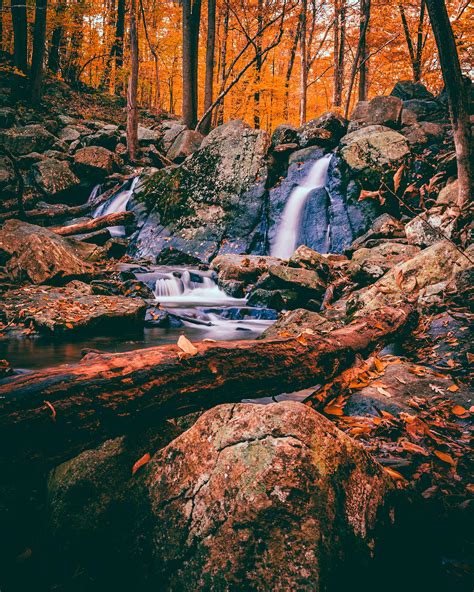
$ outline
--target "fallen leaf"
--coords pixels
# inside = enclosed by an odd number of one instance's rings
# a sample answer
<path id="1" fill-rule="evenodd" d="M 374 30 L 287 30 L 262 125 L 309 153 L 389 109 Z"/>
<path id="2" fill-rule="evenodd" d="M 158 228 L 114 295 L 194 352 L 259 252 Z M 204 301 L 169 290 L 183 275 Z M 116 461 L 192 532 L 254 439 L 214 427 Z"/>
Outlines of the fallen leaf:
<path id="1" fill-rule="evenodd" d="M 134 475 L 142 466 L 146 464 L 150 461 L 151 457 L 149 453 L 145 453 L 140 459 L 135 462 L 132 468 L 132 475 Z"/>
<path id="2" fill-rule="evenodd" d="M 459 390 L 459 387 L 456 385 L 454 384 L 450 386 L 447 390 L 451 392 L 455 392 Z"/>
<path id="3" fill-rule="evenodd" d="M 358 200 L 361 201 L 367 199 L 380 199 L 380 192 L 379 190 L 375 191 L 363 190 L 360 193 Z"/>
<path id="4" fill-rule="evenodd" d="M 198 349 L 183 335 L 181 335 L 178 340 L 177 344 L 180 349 L 187 354 L 188 354 L 192 356 L 196 355 L 198 353 Z"/>
<path id="5" fill-rule="evenodd" d="M 397 193 L 400 186 L 401 181 L 403 177 L 403 174 L 405 169 L 405 165 L 403 163 L 396 172 L 393 179 L 394 183 L 394 192 Z"/>
<path id="6" fill-rule="evenodd" d="M 376 387 L 376 390 L 381 394 L 387 397 L 387 398 L 391 398 L 392 396 L 392 394 L 388 391 L 382 387 Z"/>
<path id="7" fill-rule="evenodd" d="M 453 414 L 459 417 L 466 417 L 469 413 L 467 409 L 460 405 L 454 405 L 454 406 L 451 411 Z"/>
<path id="8" fill-rule="evenodd" d="M 446 463 L 452 465 L 450 466 L 455 466 L 456 463 L 452 456 L 447 453 L 438 450 L 434 450 L 434 454 L 441 460 Z"/>
<path id="9" fill-rule="evenodd" d="M 324 406 L 324 411 L 326 414 L 340 416 L 344 414 L 344 413 L 343 409 L 337 406 L 333 405 L 329 405 L 325 407 Z"/>
<path id="10" fill-rule="evenodd" d="M 48 401 L 44 401 L 44 403 L 48 406 L 52 413 L 52 420 L 55 421 L 56 417 L 57 414 L 55 409 L 53 405 Z"/>
<path id="11" fill-rule="evenodd" d="M 405 481 L 405 478 L 399 472 L 394 470 L 394 469 L 387 467 L 383 467 L 384 471 L 389 475 L 396 480 L 400 480 Z"/>

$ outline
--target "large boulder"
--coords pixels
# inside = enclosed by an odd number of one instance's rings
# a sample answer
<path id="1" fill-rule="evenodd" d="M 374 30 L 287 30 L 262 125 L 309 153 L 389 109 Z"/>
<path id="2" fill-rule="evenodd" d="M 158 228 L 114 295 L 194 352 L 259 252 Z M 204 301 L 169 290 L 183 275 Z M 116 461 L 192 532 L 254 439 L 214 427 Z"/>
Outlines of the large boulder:
<path id="1" fill-rule="evenodd" d="M 328 333 L 335 329 L 338 325 L 337 321 L 330 320 L 318 313 L 301 308 L 282 313 L 277 321 L 265 330 L 258 339 L 273 339 L 295 337 L 309 330 L 323 334 Z"/>
<path id="2" fill-rule="evenodd" d="M 408 242 L 411 244 L 423 247 L 429 246 L 445 238 L 450 238 L 454 229 L 455 219 L 453 218 L 446 220 L 442 214 L 442 211 L 436 211 L 440 208 L 435 207 L 432 211 L 430 210 L 415 217 L 406 224 L 405 229 Z"/>
<path id="3" fill-rule="evenodd" d="M 71 239 L 64 238 L 45 228 L 13 219 L 4 223 L 0 230 L 0 264 L 5 264 L 8 271 L 14 279 L 20 281 L 25 280 L 35 284 L 52 283 L 64 283 L 72 279 L 89 277 L 95 272 L 92 265 L 86 261 L 97 247 Z"/>
<path id="4" fill-rule="evenodd" d="M 347 268 L 348 275 L 356 282 L 362 286 L 372 283 L 379 279 L 397 264 L 406 261 L 416 255 L 420 250 L 418 246 L 409 245 L 393 242 L 387 242 L 371 248 L 362 248 L 355 251 Z"/>
<path id="5" fill-rule="evenodd" d="M 4 155 L 0 155 L 0 190 L 3 197 L 12 197 L 16 194 L 18 181 L 13 164 L 10 158 Z"/>
<path id="6" fill-rule="evenodd" d="M 299 145 L 303 148 L 314 146 L 331 147 L 336 145 L 340 139 L 345 134 L 347 127 L 347 122 L 343 117 L 336 113 L 328 112 L 315 119 L 309 121 L 301 126 L 298 131 L 298 139 Z"/>
<path id="7" fill-rule="evenodd" d="M 351 124 L 350 131 L 369 125 L 381 125 L 397 129 L 400 125 L 403 104 L 400 99 L 394 96 L 378 96 L 369 101 L 364 101 L 357 104 L 351 116 Z"/>
<path id="8" fill-rule="evenodd" d="M 397 168 L 410 153 L 409 147 L 405 137 L 399 133 L 387 127 L 380 125 L 371 125 L 350 133 L 342 139 L 340 152 L 341 156 L 353 173 L 371 186 L 377 187 L 382 174 L 389 168 Z"/>
<path id="9" fill-rule="evenodd" d="M 36 124 L 32 124 L 21 127 L 14 127 L 0 132 L 0 142 L 7 150 L 16 155 L 24 155 L 33 152 L 42 152 L 53 147 L 58 140 L 55 136 L 46 130 L 43 126 Z"/>
<path id="10" fill-rule="evenodd" d="M 70 168 L 67 162 L 51 158 L 47 158 L 36 162 L 33 166 L 33 176 L 36 184 L 41 192 L 49 196 L 59 196 L 66 193 L 79 185 L 80 181 Z"/>
<path id="11" fill-rule="evenodd" d="M 421 251 L 407 261 L 397 264 L 372 286 L 360 290 L 351 294 L 347 302 L 346 309 L 349 314 L 354 313 L 359 317 L 378 310 L 384 306 L 396 306 L 408 298 L 421 300 L 428 289 L 436 285 L 442 292 L 446 285 L 455 275 L 459 271 L 468 267 L 470 262 L 463 253 L 458 250 L 454 244 L 447 240 L 442 240 Z"/>
<path id="12" fill-rule="evenodd" d="M 77 173 L 81 177 L 88 177 L 99 180 L 109 175 L 113 172 L 116 161 L 116 158 L 113 152 L 101 146 L 89 146 L 77 150 L 74 155 L 74 167 Z"/>
<path id="13" fill-rule="evenodd" d="M 179 134 L 171 146 L 166 155 L 168 159 L 176 163 L 180 163 L 197 150 L 200 146 L 204 137 L 200 132 L 192 130 L 185 130 L 180 134 Z"/>
<path id="14" fill-rule="evenodd" d="M 387 242 L 387 240 L 394 240 L 398 242 L 405 238 L 405 229 L 403 223 L 386 213 L 384 213 L 375 219 L 367 232 L 356 239 L 347 251 L 352 252 L 363 247 L 370 248 L 377 245 L 378 241 Z"/>
<path id="15" fill-rule="evenodd" d="M 138 142 L 140 146 L 145 146 L 154 145 L 158 144 L 161 138 L 161 133 L 159 130 L 155 130 L 139 125 L 137 134 L 138 138 Z"/>
<path id="16" fill-rule="evenodd" d="M 208 262 L 218 254 L 263 251 L 263 238 L 261 224 L 268 171 L 266 158 L 270 142 L 266 132 L 253 129 L 240 121 L 232 121 L 213 130 L 203 141 L 200 148 L 177 168 L 163 170 L 142 178 L 129 205 L 133 208 L 139 205 L 145 206 L 148 215 L 132 244 L 132 254 L 144 257 L 159 257 L 162 251 L 175 251 L 197 261 Z"/>
<path id="17" fill-rule="evenodd" d="M 273 265 L 268 268 L 269 275 L 278 286 L 297 289 L 307 290 L 315 293 L 315 296 L 319 296 L 323 294 L 326 288 L 326 284 L 314 270 L 308 269 L 291 267 L 279 264 L 280 265 Z"/>
<path id="18" fill-rule="evenodd" d="M 263 406 L 244 404 L 219 406 L 206 413 L 187 431 L 155 455 L 145 468 L 145 493 L 142 519 L 149 539 L 143 544 L 144 531 L 140 532 L 138 542 L 143 550 L 148 568 L 141 574 L 151 588 L 156 585 L 165 590 L 313 590 L 334 589 L 348 581 L 357 582 L 370 561 L 377 543 L 375 529 L 382 524 L 388 508 L 387 495 L 393 486 L 384 472 L 357 443 L 336 429 L 333 424 L 311 409 L 295 401 Z M 357 565 L 357 572 L 345 570 L 349 565 Z"/>
<path id="19" fill-rule="evenodd" d="M 170 148 L 179 135 L 187 129 L 185 125 L 172 120 L 163 122 L 161 127 L 162 135 L 160 141 L 160 145 L 166 154 Z"/>
<path id="20" fill-rule="evenodd" d="M 211 268 L 217 272 L 219 279 L 226 280 L 234 280 L 243 281 L 247 283 L 255 282 L 261 275 L 268 271 L 269 266 L 277 264 L 282 260 L 275 257 L 246 255 L 226 254 L 216 257 L 211 263 Z"/>
<path id="21" fill-rule="evenodd" d="M 432 100 L 436 97 L 429 91 L 426 88 L 422 83 L 409 80 L 403 80 L 397 82 L 391 92 L 391 96 L 397 97 L 404 101 L 413 99 Z"/>
<path id="22" fill-rule="evenodd" d="M 404 101 L 403 105 L 402 122 L 403 125 L 409 125 L 421 121 L 435 121 L 444 120 L 447 115 L 445 110 L 441 104 L 437 101 L 429 100 L 412 99 L 410 100 Z"/>
<path id="23" fill-rule="evenodd" d="M 271 139 L 272 148 L 276 148 L 277 146 L 289 144 L 294 144 L 298 142 L 298 129 L 294 126 L 288 123 L 284 123 L 277 126 L 273 132 Z"/>
<path id="24" fill-rule="evenodd" d="M 402 133 L 406 138 L 411 148 L 422 148 L 427 145 L 442 143 L 446 133 L 446 126 L 437 123 L 426 121 L 420 121 L 404 128 Z"/>
<path id="25" fill-rule="evenodd" d="M 132 327 L 144 319 L 147 305 L 145 301 L 139 298 L 130 298 L 122 296 L 93 295 L 91 286 L 75 281 L 63 287 L 39 286 L 25 288 L 4 293 L 0 309 L 8 322 L 20 322 L 31 324 L 38 332 L 52 334 L 79 333 L 108 330 L 116 330 L 119 326 L 121 331 L 126 327 Z"/>

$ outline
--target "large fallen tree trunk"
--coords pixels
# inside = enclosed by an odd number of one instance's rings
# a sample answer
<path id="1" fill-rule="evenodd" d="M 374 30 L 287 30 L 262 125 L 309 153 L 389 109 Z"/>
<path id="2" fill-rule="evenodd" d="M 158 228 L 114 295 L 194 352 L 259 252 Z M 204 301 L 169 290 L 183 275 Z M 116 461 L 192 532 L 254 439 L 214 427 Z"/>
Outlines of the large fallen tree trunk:
<path id="1" fill-rule="evenodd" d="M 238 401 L 246 397 L 268 396 L 297 390 L 326 381 L 352 364 L 357 354 L 370 352 L 380 343 L 392 338 L 407 322 L 411 315 L 409 307 L 380 309 L 377 314 L 334 331 L 327 336 L 305 333 L 296 338 L 272 340 L 228 342 L 199 342 L 195 355 L 185 354 L 176 344 L 113 354 L 88 353 L 78 364 L 64 365 L 8 379 L 0 388 L 0 471 L 4 474 L 22 467 L 32 470 L 45 470 L 108 438 L 166 418 L 182 415 L 197 408 L 207 408 L 220 403 Z"/>
<path id="2" fill-rule="evenodd" d="M 70 236 L 89 233 L 94 231 L 109 227 L 122 226 L 131 222 L 134 220 L 134 213 L 130 211 L 126 211 L 122 212 L 116 212 L 90 220 L 66 226 L 49 228 L 51 229 L 48 229 L 62 236 Z"/>

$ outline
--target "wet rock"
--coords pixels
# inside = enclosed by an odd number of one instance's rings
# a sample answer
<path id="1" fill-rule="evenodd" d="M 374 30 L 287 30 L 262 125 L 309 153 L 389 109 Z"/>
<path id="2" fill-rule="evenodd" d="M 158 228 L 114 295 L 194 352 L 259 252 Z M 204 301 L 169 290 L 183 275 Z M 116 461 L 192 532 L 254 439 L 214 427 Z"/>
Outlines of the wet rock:
<path id="1" fill-rule="evenodd" d="M 373 248 L 362 248 L 355 251 L 347 268 L 347 272 L 351 279 L 360 285 L 364 286 L 374 282 L 380 278 L 397 264 L 406 261 L 414 256 L 420 251 L 419 247 L 411 245 L 406 245 L 398 243 L 385 243 Z"/>
<path id="2" fill-rule="evenodd" d="M 310 269 L 296 268 L 283 265 L 273 265 L 268 267 L 268 272 L 272 278 L 276 281 L 276 283 L 286 287 L 299 288 L 313 292 L 320 296 L 325 291 L 326 285 L 316 272 Z"/>
<path id="3" fill-rule="evenodd" d="M 212 260 L 210 267 L 217 272 L 219 280 L 235 280 L 244 282 L 248 284 L 254 282 L 262 275 L 268 271 L 269 266 L 277 264 L 282 260 L 275 257 L 227 254 L 221 255 Z"/>
<path id="4" fill-rule="evenodd" d="M 3 359 L 0 359 L 0 379 L 7 378 L 5 377 L 11 376 L 15 373 L 13 369 L 7 360 Z"/>
<path id="5" fill-rule="evenodd" d="M 397 82 L 391 92 L 391 96 L 397 97 L 404 101 L 412 99 L 433 100 L 435 97 L 422 83 L 409 80 L 403 80 Z"/>
<path id="6" fill-rule="evenodd" d="M 130 207 L 135 203 L 144 205 L 149 214 L 139 232 L 132 240 L 131 254 L 141 257 L 158 257 L 163 249 L 173 249 L 206 263 L 218 254 L 263 251 L 263 238 L 261 225 L 268 170 L 266 158 L 269 146 L 269 138 L 265 132 L 253 129 L 239 121 L 232 121 L 213 130 L 203 141 L 200 148 L 178 167 L 165 169 L 143 179 L 137 189 Z"/>
<path id="7" fill-rule="evenodd" d="M 278 146 L 286 144 L 298 144 L 298 129 L 294 126 L 290 124 L 284 123 L 277 126 L 274 131 L 271 138 L 271 144 L 274 149 Z"/>
<path id="8" fill-rule="evenodd" d="M 157 307 L 150 307 L 147 311 L 145 319 L 146 324 L 152 326 L 164 328 L 179 328 L 184 326 L 183 322 L 180 318 L 173 314 L 168 311 L 163 310 Z"/>
<path id="9" fill-rule="evenodd" d="M 302 305 L 305 300 L 297 290 L 293 289 L 282 289 L 278 290 L 272 289 L 257 288 L 248 293 L 247 303 L 249 306 L 262 307 L 280 311 L 283 310 L 292 309 Z"/>
<path id="10" fill-rule="evenodd" d="M 337 322 L 330 320 L 318 313 L 301 308 L 281 314 L 277 321 L 265 330 L 258 339 L 269 339 L 286 338 L 292 336 L 298 336 L 306 330 L 310 330 L 314 332 L 328 333 L 337 328 L 338 324 Z"/>
<path id="11" fill-rule="evenodd" d="M 193 130 L 185 130 L 179 134 L 171 146 L 166 155 L 168 159 L 176 163 L 180 163 L 197 150 L 200 146 L 204 137 L 201 133 Z"/>
<path id="12" fill-rule="evenodd" d="M 144 320 L 147 305 L 142 299 L 117 296 L 93 295 L 91 287 L 80 282 L 74 282 L 63 287 L 40 286 L 28 287 L 18 290 L 6 292 L 1 307 L 9 322 L 21 322 L 34 327 L 38 332 L 56 334 L 73 333 L 79 333 L 103 330 L 116 330 L 119 326 L 121 331 L 127 326 L 131 327 Z"/>
<path id="13" fill-rule="evenodd" d="M 416 295 L 418 299 L 424 294 L 423 290 L 440 282 L 448 282 L 457 272 L 470 266 L 468 259 L 449 241 L 442 240 L 423 250 L 407 261 L 396 265 L 372 286 L 353 293 L 348 300 L 346 309 L 349 314 L 355 313 L 359 316 L 363 316 L 386 305 L 395 306 L 410 296 Z"/>
<path id="14" fill-rule="evenodd" d="M 14 127 L 0 132 L 0 142 L 7 150 L 16 155 L 22 155 L 34 152 L 42 152 L 49 148 L 53 147 L 57 140 L 55 136 L 49 132 L 42 125 L 33 124 L 22 127 Z"/>
<path id="15" fill-rule="evenodd" d="M 45 228 L 17 220 L 7 220 L 0 229 L 0 264 L 5 264 L 8 271 L 15 280 L 20 281 L 25 280 L 36 284 L 49 283 L 63 283 L 75 278 L 82 278 L 91 276 L 94 272 L 94 268 L 87 260 L 98 247 L 62 237 Z"/>
<path id="16" fill-rule="evenodd" d="M 453 380 L 448 376 L 443 376 L 437 371 L 425 366 L 416 365 L 408 361 L 395 358 L 390 360 L 382 376 L 378 377 L 367 386 L 361 389 L 353 391 L 344 411 L 347 415 L 380 417 L 380 410 L 395 414 L 405 412 L 411 415 L 416 414 L 416 409 L 408 403 L 414 398 L 425 398 L 428 409 L 436 397 L 443 393 L 444 398 L 451 400 L 457 404 L 470 406 L 470 402 L 473 394 L 468 387 L 461 385 L 458 391 L 454 392 L 448 391 L 449 387 L 453 385 Z M 378 390 L 383 383 L 382 391 Z"/>
<path id="17" fill-rule="evenodd" d="M 328 112 L 315 119 L 311 120 L 303 125 L 298 131 L 298 140 L 301 147 L 306 148 L 312 146 L 330 147 L 335 146 L 345 133 L 347 128 L 347 123 L 345 119 L 337 113 Z"/>
<path id="18" fill-rule="evenodd" d="M 218 278 L 218 284 L 219 288 L 225 292 L 226 294 L 235 298 L 243 298 L 245 295 L 246 289 L 248 285 L 245 281 L 231 280 L 227 280 Z"/>
<path id="19" fill-rule="evenodd" d="M 59 196 L 72 190 L 80 184 L 80 181 L 72 171 L 67 162 L 58 160 L 51 158 L 47 158 L 41 160 L 33 165 L 33 174 L 34 180 L 40 191 L 49 196 Z"/>
<path id="20" fill-rule="evenodd" d="M 90 177 L 93 179 L 101 179 L 112 173 L 116 162 L 114 153 L 104 147 L 94 146 L 91 146 L 78 149 L 74 155 L 74 167 L 79 176 Z"/>
<path id="21" fill-rule="evenodd" d="M 340 151 L 341 156 L 353 173 L 371 186 L 378 186 L 382 174 L 389 167 L 396 168 L 410 152 L 406 138 L 399 133 L 384 126 L 378 125 L 370 125 L 359 130 L 348 134 L 342 139 Z"/>
<path id="22" fill-rule="evenodd" d="M 311 147 L 301 149 L 294 152 L 289 156 L 288 165 L 296 165 L 300 166 L 304 163 L 309 161 L 313 161 L 320 158 L 324 155 L 324 150 L 319 147 Z"/>
<path id="23" fill-rule="evenodd" d="M 293 401 L 264 406 L 246 405 L 221 405 L 206 413 L 186 432 L 156 454 L 146 467 L 143 526 L 149 534 L 148 541 L 137 539 L 147 569 L 141 572 L 148 586 L 187 591 L 209 588 L 223 590 L 286 590 L 339 589 L 347 579 L 355 580 L 354 570 L 347 571 L 348 564 L 357 565 L 359 575 L 369 562 L 376 545 L 375 528 L 383 524 L 391 483 L 380 466 L 355 442 L 336 429 L 332 423 L 304 405 Z"/>
<path id="24" fill-rule="evenodd" d="M 348 251 L 352 252 L 362 247 L 366 247 L 368 242 L 378 239 L 399 239 L 406 238 L 404 225 L 398 220 L 386 213 L 384 213 L 373 221 L 371 228 L 366 233 L 355 240 Z"/>

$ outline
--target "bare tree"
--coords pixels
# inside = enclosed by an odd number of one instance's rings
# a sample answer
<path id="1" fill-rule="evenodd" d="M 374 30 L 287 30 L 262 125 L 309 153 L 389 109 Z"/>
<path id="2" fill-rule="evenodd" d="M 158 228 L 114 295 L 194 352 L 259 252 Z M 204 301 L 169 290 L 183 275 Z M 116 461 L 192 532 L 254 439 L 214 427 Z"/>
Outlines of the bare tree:
<path id="1" fill-rule="evenodd" d="M 425 0 L 421 0 L 416 39 L 416 47 L 414 47 L 407 19 L 402 1 L 400 0 L 398 5 L 403 28 L 408 49 L 410 59 L 413 71 L 414 81 L 419 82 L 421 78 L 421 69 L 422 55 L 424 43 L 423 38 L 423 33 L 425 10 Z"/>
<path id="2" fill-rule="evenodd" d="M 54 18 L 55 22 L 51 37 L 50 47 L 48 59 L 48 69 L 54 74 L 58 74 L 61 64 L 61 51 L 64 34 L 64 27 L 63 20 L 66 7 L 66 3 L 65 0 L 59 0 L 55 8 L 55 16 Z"/>
<path id="3" fill-rule="evenodd" d="M 333 105 L 340 108 L 342 101 L 342 95 L 344 80 L 345 51 L 346 13 L 346 0 L 335 0 L 334 31 L 334 78 L 333 101 Z"/>
<path id="4" fill-rule="evenodd" d="M 473 179 L 470 116 L 469 116 L 467 88 L 463 78 L 454 36 L 444 0 L 425 0 L 437 46 L 442 73 L 448 98 L 450 114 L 453 131 L 457 162 L 459 191 L 457 204 L 460 210 L 469 203 L 473 193 Z"/>
<path id="5" fill-rule="evenodd" d="M 366 33 L 369 25 L 370 9 L 370 0 L 361 0 L 361 7 L 363 3 L 366 11 L 367 18 L 361 19 L 361 28 L 357 47 L 353 62 L 346 100 L 344 117 L 347 118 L 349 114 L 350 105 L 353 87 L 357 73 L 361 68 L 365 66 L 370 56 L 362 57 L 362 53 L 366 51 L 364 48 L 366 41 Z M 360 79 L 359 81 L 359 88 L 360 86 Z M 360 91 L 359 96 L 360 98 Z"/>
<path id="6" fill-rule="evenodd" d="M 300 59 L 301 63 L 300 74 L 300 115 L 299 120 L 300 126 L 305 123 L 307 115 L 307 90 L 308 68 L 307 37 L 307 0 L 302 0 L 301 5 L 301 19 L 300 21 L 301 25 L 300 42 Z"/>
<path id="7" fill-rule="evenodd" d="M 30 76 L 30 97 L 32 101 L 39 101 L 41 97 L 44 62 L 46 50 L 46 32 L 47 10 L 47 0 L 36 0 L 35 9 L 35 20 L 33 40 L 33 45 L 32 62 Z"/>
<path id="8" fill-rule="evenodd" d="M 127 148 L 130 161 L 135 162 L 137 158 L 138 142 L 138 122 L 137 99 L 138 78 L 139 66 L 137 20 L 137 0 L 130 0 L 130 54 L 131 66 L 128 84 L 127 95 L 127 128 L 126 132 L 127 138 Z"/>
<path id="9" fill-rule="evenodd" d="M 367 76 L 368 64 L 367 33 L 369 26 L 371 7 L 371 0 L 360 0 L 360 23 L 359 27 L 360 29 L 359 44 L 360 48 L 359 55 L 359 100 L 364 102 L 367 98 L 368 86 Z"/>
<path id="10" fill-rule="evenodd" d="M 28 63 L 27 59 L 28 53 L 27 18 L 26 4 L 25 0 L 11 0 L 11 11 L 13 28 L 14 44 L 14 66 L 19 70 L 26 73 L 28 68 Z"/>
<path id="11" fill-rule="evenodd" d="M 152 54 L 154 60 L 155 70 L 155 96 L 154 100 L 157 111 L 160 113 L 162 112 L 161 105 L 161 89 L 160 74 L 159 59 L 158 50 L 155 44 L 151 40 L 149 34 L 143 2 L 144 1 L 140 0 L 140 9 L 147 43 Z"/>
<path id="12" fill-rule="evenodd" d="M 183 22 L 182 22 L 183 78 L 183 119 L 186 126 L 190 129 L 194 128 L 197 122 L 198 102 L 198 53 L 201 7 L 201 0 L 182 0 L 182 6 Z"/>
<path id="13" fill-rule="evenodd" d="M 224 7 L 223 20 L 223 29 L 221 37 L 222 40 L 221 45 L 219 69 L 219 77 L 218 75 L 221 90 L 224 88 L 227 77 L 226 68 L 227 70 L 227 47 L 229 27 L 230 12 L 229 5 L 226 3 Z M 215 125 L 222 125 L 224 118 L 224 97 L 220 103 L 219 103 L 215 113 Z"/>
<path id="14" fill-rule="evenodd" d="M 254 127 L 258 130 L 260 127 L 260 104 L 261 92 L 260 88 L 261 76 L 261 72 L 263 63 L 262 58 L 262 40 L 263 18 L 263 0 L 257 0 L 257 34 L 254 45 L 256 55 L 255 64 L 255 81 L 256 89 L 254 93 Z"/>
<path id="15" fill-rule="evenodd" d="M 296 54 L 297 49 L 301 32 L 301 13 L 299 18 L 296 30 L 294 34 L 293 41 L 291 48 L 290 55 L 285 77 L 285 92 L 284 96 L 283 117 L 287 121 L 289 114 L 289 92 L 290 82 L 294 65 Z M 291 34 L 293 35 L 293 31 Z"/>
<path id="16" fill-rule="evenodd" d="M 214 75 L 215 49 L 216 10 L 216 0 L 208 0 L 207 5 L 208 12 L 207 27 L 206 61 L 205 83 L 204 94 L 204 111 L 206 111 L 212 103 Z M 205 134 L 209 133 L 211 125 L 211 114 L 204 120 L 200 130 Z"/>

